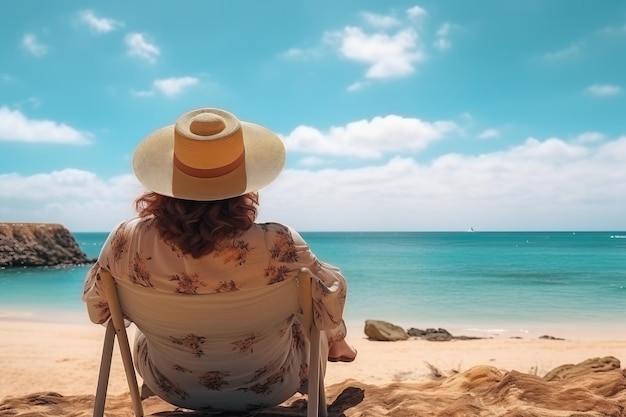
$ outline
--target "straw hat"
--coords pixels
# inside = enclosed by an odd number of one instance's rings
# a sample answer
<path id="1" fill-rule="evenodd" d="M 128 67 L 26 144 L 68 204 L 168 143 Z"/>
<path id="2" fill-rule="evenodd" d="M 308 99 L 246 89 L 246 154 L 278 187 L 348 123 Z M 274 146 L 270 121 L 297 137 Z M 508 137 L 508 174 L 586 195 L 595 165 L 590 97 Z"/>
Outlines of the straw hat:
<path id="1" fill-rule="evenodd" d="M 139 181 L 150 190 L 160 194 L 181 199 L 203 201 L 220 200 L 234 197 L 258 190 L 272 182 L 282 170 L 285 160 L 285 151 L 281 140 L 272 132 L 266 128 L 255 124 L 239 120 L 232 114 L 224 110 L 213 108 L 203 108 L 183 114 L 174 125 L 164 127 L 150 134 L 137 146 L 133 158 L 133 170 Z"/>

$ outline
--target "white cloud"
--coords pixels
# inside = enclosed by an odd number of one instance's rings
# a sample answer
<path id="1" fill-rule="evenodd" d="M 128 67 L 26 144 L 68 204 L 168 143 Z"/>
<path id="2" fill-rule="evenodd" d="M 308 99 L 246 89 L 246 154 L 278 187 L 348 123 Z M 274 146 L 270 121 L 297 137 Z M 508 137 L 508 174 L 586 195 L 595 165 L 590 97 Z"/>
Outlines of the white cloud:
<path id="1" fill-rule="evenodd" d="M 369 85 L 369 82 L 363 81 L 356 81 L 347 87 L 347 91 L 351 92 L 358 91 L 359 91 L 365 88 Z"/>
<path id="2" fill-rule="evenodd" d="M 427 11 L 419 6 L 415 6 L 406 10 L 406 15 L 411 19 L 422 19 L 426 17 L 427 15 Z"/>
<path id="3" fill-rule="evenodd" d="M 262 215 L 274 220 L 279 219 L 301 230 L 465 230 L 471 225 L 481 230 L 623 230 L 626 226 L 622 208 L 626 205 L 626 191 L 623 186 L 626 181 L 626 136 L 596 148 L 586 148 L 555 138 L 545 140 L 529 139 L 522 145 L 502 151 L 478 155 L 447 154 L 423 165 L 410 158 L 397 157 L 382 165 L 355 169 L 310 171 L 288 169 L 262 195 Z"/>
<path id="4" fill-rule="evenodd" d="M 153 84 L 155 89 L 159 91 L 163 94 L 167 96 L 174 96 L 182 93 L 186 89 L 193 86 L 198 84 L 198 79 L 194 77 L 184 76 L 186 77 L 176 77 L 164 79 L 155 80 Z"/>
<path id="5" fill-rule="evenodd" d="M 436 33 L 437 37 L 445 37 L 449 36 L 452 29 L 453 29 L 453 25 L 448 22 L 446 22 L 440 26 Z"/>
<path id="6" fill-rule="evenodd" d="M 128 54 L 133 57 L 137 57 L 152 63 L 156 62 L 156 58 L 161 54 L 158 46 L 148 40 L 144 34 L 138 33 L 130 33 L 125 38 Z"/>
<path id="7" fill-rule="evenodd" d="M 139 184 L 133 175 L 126 175 L 114 178 L 108 181 L 101 180 L 93 172 L 69 168 L 48 173 L 40 173 L 28 176 L 24 176 L 14 173 L 0 174 L 0 180 L 3 185 L 0 189 L 0 199 L 16 198 L 33 201 L 50 200 L 60 200 L 79 197 L 87 199 L 98 198 L 103 195 L 109 194 L 116 197 L 128 195 L 130 189 L 134 194 L 139 188 Z"/>
<path id="8" fill-rule="evenodd" d="M 605 139 L 605 135 L 599 132 L 584 132 L 580 134 L 575 138 L 575 142 L 583 144 L 588 144 L 597 143 L 602 141 Z"/>
<path id="9" fill-rule="evenodd" d="M 8 141 L 34 143 L 51 143 L 81 145 L 89 143 L 91 135 L 90 133 L 78 130 L 68 125 L 50 120 L 29 119 L 18 110 L 12 110 L 3 105 L 0 109 L 0 141 Z"/>
<path id="10" fill-rule="evenodd" d="M 79 17 L 80 21 L 88 26 L 92 32 L 97 33 L 107 33 L 112 31 L 121 26 L 121 23 L 116 21 L 112 19 L 100 17 L 95 14 L 92 10 L 85 10 L 79 13 Z"/>
<path id="11" fill-rule="evenodd" d="M 606 27 L 600 30 L 599 32 L 604 35 L 611 36 L 626 36 L 626 24 L 624 25 L 615 27 L 615 26 Z"/>
<path id="12" fill-rule="evenodd" d="M 433 41 L 433 47 L 441 52 L 450 48 L 452 44 L 451 43 L 448 39 L 442 38 L 438 38 Z"/>
<path id="13" fill-rule="evenodd" d="M 485 130 L 480 133 L 479 132 L 478 138 L 482 139 L 486 139 L 495 138 L 500 136 L 500 132 L 496 129 L 491 128 Z"/>
<path id="14" fill-rule="evenodd" d="M 324 162 L 322 157 L 310 156 L 306 158 L 309 169 L 286 169 L 276 181 L 261 192 L 260 221 L 280 221 L 301 230 L 466 230 L 470 225 L 479 230 L 625 230 L 626 226 L 623 209 L 626 204 L 626 136 L 591 146 L 571 144 L 559 138 L 538 139 L 530 138 L 520 145 L 505 150 L 477 155 L 446 154 L 424 164 L 407 157 L 396 157 L 382 164 L 358 168 L 313 170 L 314 165 Z M 67 169 L 60 171 L 24 176 L 16 174 L 0 174 L 0 214 L 4 221 L 33 221 L 60 222 L 73 231 L 105 231 L 132 214 L 132 202 L 142 188 L 131 174 L 105 179 L 86 171 Z"/>
<path id="15" fill-rule="evenodd" d="M 100 179 L 94 173 L 73 169 L 62 170 L 25 176 L 14 173 L 0 174 L 0 199 L 3 203 L 0 209 L 0 214 L 5 221 L 56 222 L 63 224 L 73 231 L 107 231 L 120 221 L 132 215 L 132 202 L 140 192 L 141 187 L 133 175 L 124 175 L 106 180 Z"/>
<path id="16" fill-rule="evenodd" d="M 574 43 L 563 49 L 555 52 L 549 52 L 544 54 L 544 59 L 547 61 L 558 61 L 574 57 L 580 55 L 582 50 L 582 44 L 578 43 Z"/>
<path id="17" fill-rule="evenodd" d="M 393 35 L 381 32 L 370 34 L 364 32 L 360 27 L 346 27 L 341 31 L 326 34 L 326 40 L 337 46 L 342 56 L 350 60 L 356 61 L 367 65 L 366 78 L 375 79 L 397 78 L 406 76 L 414 72 L 416 64 L 425 60 L 422 46 L 417 32 L 411 28 L 406 28 Z"/>
<path id="18" fill-rule="evenodd" d="M 299 48 L 290 48 L 285 52 L 281 54 L 284 58 L 289 59 L 299 59 L 305 56 L 305 52 L 303 49 Z"/>
<path id="19" fill-rule="evenodd" d="M 307 48 L 291 48 L 286 51 L 278 55 L 284 59 L 296 61 L 307 61 L 316 60 L 322 58 L 325 54 L 322 48 L 318 47 L 311 47 Z"/>
<path id="20" fill-rule="evenodd" d="M 513 148 L 509 153 L 519 157 L 532 159 L 536 160 L 541 159 L 549 159 L 554 158 L 559 161 L 565 158 L 579 158 L 587 155 L 588 149 L 582 146 L 570 144 L 557 138 L 551 138 L 541 141 L 535 138 L 528 138 L 523 144 Z"/>
<path id="21" fill-rule="evenodd" d="M 592 95 L 597 96 L 613 96 L 617 95 L 621 93 L 621 87 L 616 85 L 604 84 L 598 84 L 592 85 L 585 90 Z"/>
<path id="22" fill-rule="evenodd" d="M 475 119 L 474 118 L 470 112 L 464 112 L 459 115 L 459 118 L 466 122 L 471 122 Z"/>
<path id="23" fill-rule="evenodd" d="M 607 142 L 600 147 L 597 152 L 598 159 L 596 160 L 599 162 L 603 162 L 605 161 L 624 165 L 622 161 L 626 160 L 626 136 L 621 136 L 618 140 Z M 617 170 L 616 174 L 624 173 L 622 168 Z M 622 195 L 624 192 L 622 189 Z"/>
<path id="24" fill-rule="evenodd" d="M 14 104 L 15 107 L 18 108 L 28 107 L 33 109 L 38 108 L 42 105 L 43 102 L 39 97 L 33 96 L 22 99 Z"/>
<path id="25" fill-rule="evenodd" d="M 47 46 L 40 42 L 36 35 L 29 33 L 22 38 L 21 44 L 24 49 L 28 52 L 34 56 L 39 57 L 43 56 L 47 54 L 48 50 Z"/>
<path id="26" fill-rule="evenodd" d="M 131 94 L 136 97 L 143 98 L 147 97 L 151 97 L 155 95 L 155 91 L 153 90 L 133 90 L 135 89 L 131 90 Z"/>
<path id="27" fill-rule="evenodd" d="M 400 21 L 393 16 L 377 14 L 368 12 L 362 12 L 361 15 L 367 24 L 373 27 L 385 29 L 397 26 L 400 24 Z"/>
<path id="28" fill-rule="evenodd" d="M 309 156 L 311 157 L 307 157 L 303 158 L 299 161 L 301 166 L 308 167 L 318 167 L 326 164 L 327 160 L 323 159 L 323 158 L 315 156 Z"/>
<path id="29" fill-rule="evenodd" d="M 425 46 L 420 35 L 424 28 L 422 24 L 427 15 L 426 10 L 417 6 L 405 10 L 405 14 L 401 15 L 394 10 L 387 14 L 382 14 L 366 11 L 359 13 L 364 22 L 363 27 L 355 26 L 347 26 L 342 29 L 324 32 L 322 39 L 322 46 L 308 49 L 296 48 L 291 48 L 281 54 L 282 58 L 295 60 L 319 59 L 327 54 L 325 50 L 329 46 L 347 61 L 357 62 L 366 66 L 364 78 L 370 80 L 386 80 L 406 77 L 416 72 L 417 66 L 427 59 Z M 452 44 L 449 38 L 450 32 L 457 26 L 446 22 L 439 28 L 437 37 L 433 44 L 435 48 L 441 50 L 448 49 Z M 357 80 L 347 87 L 347 91 L 356 91 L 368 84 Z"/>
<path id="30" fill-rule="evenodd" d="M 432 45 L 437 49 L 441 51 L 446 50 L 450 48 L 452 44 L 449 38 L 450 38 L 451 33 L 457 26 L 445 21 L 439 28 L 436 33 L 436 37 Z"/>
<path id="31" fill-rule="evenodd" d="M 158 79 L 153 81 L 151 90 L 132 90 L 131 93 L 137 97 L 149 97 L 153 96 L 157 93 L 170 97 L 173 97 L 182 94 L 187 89 L 198 84 L 199 82 L 198 78 L 187 76 L 182 77 L 173 77 L 165 79 Z"/>
<path id="32" fill-rule="evenodd" d="M 326 133 L 315 128 L 307 126 L 299 126 L 283 138 L 287 147 L 290 151 L 315 155 L 348 156 L 367 159 L 378 158 L 385 154 L 404 151 L 421 151 L 432 142 L 440 139 L 446 134 L 456 129 L 455 123 L 450 121 L 439 121 L 432 123 L 426 122 L 416 118 L 406 118 L 395 115 L 389 115 L 384 117 L 376 117 L 371 120 L 362 120 L 349 123 L 344 126 L 331 127 Z"/>

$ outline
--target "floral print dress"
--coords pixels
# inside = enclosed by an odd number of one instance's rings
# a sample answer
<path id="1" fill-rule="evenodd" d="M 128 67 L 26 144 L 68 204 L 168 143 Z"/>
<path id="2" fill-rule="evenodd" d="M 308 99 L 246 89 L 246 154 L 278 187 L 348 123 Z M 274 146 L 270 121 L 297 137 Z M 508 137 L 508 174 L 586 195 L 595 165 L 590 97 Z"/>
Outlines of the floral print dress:
<path id="1" fill-rule="evenodd" d="M 309 346 L 301 327 L 302 314 L 286 314 L 287 305 L 294 300 L 281 299 L 280 287 L 289 285 L 302 267 L 309 268 L 316 279 L 313 300 L 315 321 L 329 343 L 346 337 L 342 316 L 346 295 L 346 282 L 339 269 L 318 260 L 298 233 L 287 226 L 275 223 L 256 224 L 233 239 L 222 242 L 219 248 L 210 254 L 197 258 L 182 254 L 177 248 L 163 241 L 159 236 L 152 218 L 135 218 L 121 223 L 110 233 L 97 261 L 87 274 L 83 296 L 91 321 L 99 324 L 107 322 L 110 315 L 99 277 L 103 270 L 109 271 L 118 284 L 128 288 L 135 298 L 124 304 L 134 306 L 123 313 L 137 325 L 134 352 L 135 365 L 144 382 L 155 394 L 173 404 L 190 409 L 249 410 L 277 405 L 300 390 L 309 375 L 307 359 Z M 183 306 L 190 296 L 210 293 L 217 306 L 224 306 L 224 314 L 217 317 L 160 302 L 159 297 L 170 300 L 172 294 L 179 295 Z M 260 308 L 254 317 L 239 317 L 227 307 L 232 303 L 267 292 L 276 293 L 275 308 Z M 214 326 L 228 329 L 219 339 L 211 335 Z M 250 321 L 257 323 L 254 331 L 246 333 L 239 330 L 249 328 Z"/>

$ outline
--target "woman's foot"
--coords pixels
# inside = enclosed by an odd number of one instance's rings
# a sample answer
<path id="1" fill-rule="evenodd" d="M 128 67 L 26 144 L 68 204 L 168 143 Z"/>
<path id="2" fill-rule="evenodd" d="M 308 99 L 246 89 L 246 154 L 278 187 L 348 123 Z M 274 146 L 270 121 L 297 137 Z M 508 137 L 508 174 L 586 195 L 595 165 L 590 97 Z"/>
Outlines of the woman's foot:
<path id="1" fill-rule="evenodd" d="M 335 342 L 330 346 L 328 356 L 328 362 L 353 362 L 357 355 L 357 350 L 353 347 L 347 344 L 344 339 L 339 341 Z"/>

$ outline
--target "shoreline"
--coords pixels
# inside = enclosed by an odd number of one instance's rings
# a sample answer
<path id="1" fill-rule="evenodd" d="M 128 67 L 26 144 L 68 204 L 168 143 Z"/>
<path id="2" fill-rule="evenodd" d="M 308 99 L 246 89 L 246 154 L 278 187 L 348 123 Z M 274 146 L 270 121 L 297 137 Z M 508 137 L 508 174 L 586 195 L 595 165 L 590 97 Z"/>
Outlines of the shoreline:
<path id="1" fill-rule="evenodd" d="M 385 321 L 400 327 L 406 331 L 411 328 L 422 329 L 445 329 L 454 336 L 464 336 L 481 339 L 540 339 L 543 335 L 570 341 L 626 341 L 626 325 L 621 324 L 593 323 L 552 323 L 540 325 L 535 324 L 499 323 L 495 325 L 487 326 L 460 324 L 460 323 L 411 325 L 399 320 L 378 319 L 372 318 L 371 320 Z M 72 311 L 46 310 L 42 309 L 38 313 L 28 312 L 12 312 L 0 311 L 0 331 L 2 328 L 1 323 L 18 323 L 54 326 L 73 326 L 100 327 L 89 321 L 86 311 Z M 367 319 L 347 319 L 345 323 L 348 331 L 348 338 L 366 337 L 363 330 Z"/>
<path id="2" fill-rule="evenodd" d="M 606 321 L 564 322 L 541 322 L 525 323 L 502 320 L 494 320 L 488 323 L 480 322 L 436 322 L 424 319 L 419 322 L 411 322 L 402 318 L 394 319 L 375 317 L 355 318 L 348 315 L 345 320 L 349 338 L 365 337 L 364 332 L 365 320 L 376 320 L 385 321 L 401 327 L 406 331 L 411 328 L 425 329 L 430 328 L 443 328 L 455 336 L 465 336 L 486 339 L 507 339 L 511 338 L 536 339 L 545 336 L 568 340 L 597 341 L 605 341 L 609 340 L 626 341 L 626 325 L 617 320 L 610 323 Z M 34 323 L 56 325 L 97 326 L 89 321 L 86 310 L 82 308 L 63 309 L 45 308 L 11 308 L 15 306 L 0 306 L 0 323 L 7 322 Z"/>

